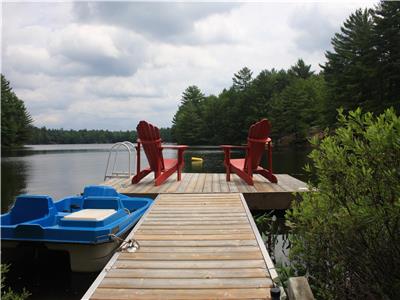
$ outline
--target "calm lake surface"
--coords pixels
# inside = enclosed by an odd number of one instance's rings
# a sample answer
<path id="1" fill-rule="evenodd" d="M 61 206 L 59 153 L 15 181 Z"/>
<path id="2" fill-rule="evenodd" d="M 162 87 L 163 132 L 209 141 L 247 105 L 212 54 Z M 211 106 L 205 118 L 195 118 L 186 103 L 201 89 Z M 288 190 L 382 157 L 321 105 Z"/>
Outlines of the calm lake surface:
<path id="1" fill-rule="evenodd" d="M 81 193 L 85 185 L 98 184 L 104 180 L 105 171 L 110 144 L 92 144 L 78 145 L 40 145 L 28 146 L 21 150 L 9 152 L 2 152 L 1 165 L 1 207 L 2 213 L 7 212 L 17 195 L 24 193 L 51 195 L 55 200 L 69 195 Z M 85 292 L 96 277 L 97 273 L 87 274 L 80 274 L 68 272 L 65 265 L 55 268 L 53 264 L 61 259 L 48 257 L 38 265 L 13 265 L 7 277 L 7 283 L 18 291 L 24 287 L 33 294 L 29 299 L 79 299 Z M 217 147 L 197 147 L 188 149 L 185 153 L 185 163 L 184 172 L 215 173 L 224 173 L 223 158 L 223 152 Z M 275 148 L 273 154 L 273 168 L 275 173 L 285 173 L 293 176 L 306 182 L 307 176 L 302 168 L 309 161 L 306 155 L 310 152 L 310 148 Z M 285 258 L 281 252 L 285 250 L 284 240 L 278 235 L 273 257 L 284 262 Z M 115 170 L 127 171 L 128 159 L 126 152 L 119 152 Z M 204 158 L 202 164 L 190 162 L 192 156 Z M 164 157 L 175 157 L 176 152 L 172 150 L 165 150 Z M 135 157 L 133 152 L 131 162 L 132 173 L 135 169 Z M 146 156 L 142 155 L 142 166 L 147 165 Z M 244 153 L 236 152 L 231 157 L 242 157 Z"/>

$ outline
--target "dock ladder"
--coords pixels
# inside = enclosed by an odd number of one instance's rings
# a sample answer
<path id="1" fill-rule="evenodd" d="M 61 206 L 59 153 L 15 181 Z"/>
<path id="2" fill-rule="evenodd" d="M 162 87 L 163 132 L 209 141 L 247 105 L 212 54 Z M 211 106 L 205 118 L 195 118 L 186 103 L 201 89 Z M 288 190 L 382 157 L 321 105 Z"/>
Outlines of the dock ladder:
<path id="1" fill-rule="evenodd" d="M 132 174 L 131 169 L 132 171 L 131 158 L 131 154 L 134 149 L 135 151 L 135 145 L 132 143 L 128 141 L 122 141 L 124 142 L 120 142 L 113 144 L 109 151 L 105 173 L 104 178 L 105 182 L 108 178 L 130 178 Z M 118 155 L 121 151 L 121 150 L 125 150 L 128 154 L 128 171 L 116 171 L 115 169 L 117 161 Z M 111 160 L 113 154 L 114 154 L 112 166 L 110 169 L 110 160 Z"/>

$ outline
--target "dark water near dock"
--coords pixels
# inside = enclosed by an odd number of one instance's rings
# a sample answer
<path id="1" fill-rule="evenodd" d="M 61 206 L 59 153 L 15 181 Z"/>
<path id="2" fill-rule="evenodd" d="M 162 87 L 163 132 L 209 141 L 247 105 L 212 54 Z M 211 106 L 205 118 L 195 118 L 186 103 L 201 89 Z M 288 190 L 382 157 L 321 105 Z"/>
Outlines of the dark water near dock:
<path id="1" fill-rule="evenodd" d="M 96 184 L 103 181 L 108 154 L 109 144 L 98 144 L 94 145 L 38 145 L 27 147 L 21 150 L 2 153 L 1 164 L 1 207 L 2 213 L 6 212 L 12 204 L 16 196 L 23 193 L 42 194 L 47 194 L 56 199 L 69 195 L 80 193 L 85 185 Z M 20 290 L 24 287 L 33 294 L 30 299 L 80 299 L 98 274 L 80 274 L 68 272 L 67 263 L 60 265 L 63 258 L 46 256 L 38 266 L 35 261 L 30 265 L 13 265 L 7 277 L 6 283 L 16 290 Z M 188 149 L 185 153 L 185 163 L 184 172 L 209 173 L 224 173 L 223 154 L 218 147 L 198 147 Z M 307 155 L 311 150 L 307 148 L 275 148 L 273 154 L 274 172 L 288 174 L 306 182 L 307 176 L 302 168 L 308 161 Z M 272 237 L 265 238 L 275 245 L 273 257 L 278 261 L 285 261 L 284 251 L 286 247 L 284 235 L 276 234 Z M 128 163 L 127 153 L 120 153 L 116 169 L 123 171 Z M 168 150 L 164 152 L 165 157 L 175 157 L 175 151 Z M 192 162 L 191 157 L 203 157 L 203 163 Z M 241 157 L 243 153 L 235 152 L 232 157 Z M 142 164 L 147 164 L 145 157 L 142 154 Z M 134 158 L 131 167 L 135 171 Z"/>

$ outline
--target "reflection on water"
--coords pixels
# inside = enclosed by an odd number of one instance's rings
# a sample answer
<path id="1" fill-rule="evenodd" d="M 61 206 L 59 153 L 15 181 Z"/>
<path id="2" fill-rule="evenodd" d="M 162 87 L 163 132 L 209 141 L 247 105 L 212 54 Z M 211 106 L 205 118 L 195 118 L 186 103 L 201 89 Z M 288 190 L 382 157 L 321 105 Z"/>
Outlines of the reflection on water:
<path id="1" fill-rule="evenodd" d="M 10 270 L 6 275 L 5 285 L 11 287 L 16 292 L 20 292 L 25 288 L 32 295 L 27 299 L 48 300 L 63 300 L 80 299 L 98 275 L 98 273 L 75 273 L 70 271 L 69 266 L 69 259 L 67 253 L 56 251 L 48 251 L 43 248 L 26 248 L 23 253 L 30 259 L 21 258 L 12 260 L 8 257 L 8 252 L 2 252 L 2 263 L 10 264 Z"/>
<path id="2" fill-rule="evenodd" d="M 26 149 L 2 153 L 1 168 L 1 199 L 2 213 L 6 212 L 18 193 L 48 194 L 55 200 L 68 195 L 80 193 L 85 185 L 97 184 L 103 181 L 108 154 L 108 150 L 112 145 L 104 144 L 102 145 L 44 145 L 32 146 Z M 16 263 L 11 268 L 7 281 L 16 289 L 24 287 L 33 294 L 29 299 L 79 299 L 90 286 L 97 274 L 80 274 L 67 271 L 68 261 L 62 266 L 62 259 L 55 259 L 45 254 L 44 259 L 34 262 L 30 265 L 20 265 Z M 188 149 L 185 153 L 185 165 L 183 172 L 218 173 L 226 172 L 223 165 L 224 154 L 218 147 L 197 147 Z M 274 172 L 289 174 L 303 180 L 307 180 L 303 167 L 307 161 L 307 155 L 310 149 L 299 149 L 275 148 L 273 154 Z M 270 245 L 270 252 L 276 261 L 283 261 L 285 256 L 280 253 L 285 247 L 285 233 L 278 232 L 278 234 L 266 235 L 267 246 Z M 127 170 L 128 158 L 125 154 L 120 154 L 117 169 L 122 171 Z M 176 157 L 176 152 L 172 150 L 164 150 L 164 156 L 168 158 Z M 232 158 L 245 157 L 242 151 L 233 151 Z M 203 158 L 203 162 L 192 162 L 190 157 L 198 157 Z M 147 165 L 146 156 L 142 155 L 141 165 Z M 132 157 L 132 170 L 135 170 L 135 158 Z M 270 228 L 264 232 L 275 232 Z M 265 165 L 265 158 L 261 164 Z"/>
<path id="3" fill-rule="evenodd" d="M 28 166 L 26 162 L 19 160 L 14 160 L 11 158 L 6 159 L 2 159 L 1 166 L 1 170 L 2 174 L 1 179 L 1 196 L 2 200 L 1 205 L 1 211 L 3 212 L 8 211 L 9 207 L 12 205 L 15 198 L 18 195 L 25 192 L 26 186 L 26 180 L 28 172 Z"/>
<path id="4" fill-rule="evenodd" d="M 272 260 L 275 264 L 282 265 L 286 265 L 289 263 L 288 258 L 290 246 L 289 235 L 289 229 L 285 225 L 285 212 L 281 210 L 272 210 L 265 212 L 254 212 L 253 215 L 258 229 L 261 235 Z"/>

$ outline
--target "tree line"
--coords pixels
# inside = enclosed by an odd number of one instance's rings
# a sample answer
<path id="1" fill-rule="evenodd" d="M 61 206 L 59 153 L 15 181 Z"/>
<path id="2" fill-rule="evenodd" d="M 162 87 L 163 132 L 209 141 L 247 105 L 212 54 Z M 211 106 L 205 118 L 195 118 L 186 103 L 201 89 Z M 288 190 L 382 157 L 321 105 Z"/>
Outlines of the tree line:
<path id="1" fill-rule="evenodd" d="M 271 136 L 278 142 L 291 143 L 303 143 L 313 134 L 321 132 L 327 127 L 335 127 L 337 111 L 341 106 L 346 112 L 360 107 L 364 110 L 378 114 L 388 107 L 394 107 L 396 111 L 400 111 L 400 2 L 382 2 L 373 9 L 359 9 L 350 15 L 341 28 L 340 32 L 335 34 L 331 41 L 333 50 L 325 53 L 327 62 L 321 66 L 322 70 L 316 75 L 301 58 L 288 70 L 265 69 L 255 77 L 249 68 L 244 67 L 233 76 L 231 86 L 217 95 L 206 96 L 196 85 L 190 86 L 183 92 L 180 105 L 173 119 L 172 132 L 174 138 L 178 143 L 189 144 L 207 144 L 244 143 L 250 125 L 261 118 L 268 118 L 272 124 Z"/>
<path id="2" fill-rule="evenodd" d="M 27 141 L 27 144 L 79 144 L 102 143 L 114 143 L 124 141 L 136 142 L 137 138 L 137 133 L 135 130 L 129 131 L 120 131 L 98 130 L 75 130 L 53 129 L 48 129 L 45 127 L 40 128 L 32 127 L 30 137 Z M 172 141 L 170 128 L 160 128 L 160 134 L 163 140 L 170 143 Z"/>

